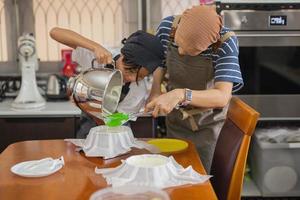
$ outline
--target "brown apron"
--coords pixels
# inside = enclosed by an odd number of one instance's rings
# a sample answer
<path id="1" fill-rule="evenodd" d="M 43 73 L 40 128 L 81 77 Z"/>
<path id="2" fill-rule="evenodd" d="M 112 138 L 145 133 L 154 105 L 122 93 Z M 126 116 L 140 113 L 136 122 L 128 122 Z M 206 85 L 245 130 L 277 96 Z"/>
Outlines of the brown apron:
<path id="1" fill-rule="evenodd" d="M 221 109 L 217 109 L 197 108 L 190 106 L 183 109 L 182 108 L 178 110 L 174 109 L 166 118 L 167 132 L 168 137 L 187 139 L 194 142 L 203 164 L 207 172 L 209 173 L 213 155 L 218 136 L 225 120 L 228 107 L 228 105 Z M 178 54 L 178 49 L 171 45 L 180 16 L 176 16 L 173 22 L 170 37 L 170 42 L 167 54 L 166 64 L 169 75 L 168 90 L 172 90 L 178 88 L 188 88 L 192 90 L 205 90 L 213 87 L 214 81 L 214 71 L 211 57 L 210 59 L 201 55 L 193 56 L 184 55 L 184 56 Z M 222 37 L 218 43 L 218 47 L 231 36 L 235 33 L 229 32 Z"/>

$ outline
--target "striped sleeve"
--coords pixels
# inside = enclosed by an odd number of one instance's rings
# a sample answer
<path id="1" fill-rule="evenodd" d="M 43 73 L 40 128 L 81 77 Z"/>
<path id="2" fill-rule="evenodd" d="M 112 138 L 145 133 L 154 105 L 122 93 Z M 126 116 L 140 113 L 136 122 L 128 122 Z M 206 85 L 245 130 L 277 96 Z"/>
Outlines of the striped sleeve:
<path id="1" fill-rule="evenodd" d="M 243 80 L 239 64 L 239 57 L 238 59 L 239 51 L 237 38 L 236 36 L 232 36 L 222 44 L 217 53 L 214 57 L 213 55 L 214 62 L 215 74 L 215 82 L 222 81 L 228 82 L 232 82 L 233 84 L 233 92 L 235 92 L 239 90 L 243 87 Z"/>
<path id="2" fill-rule="evenodd" d="M 173 16 L 169 16 L 169 17 L 164 18 L 160 23 L 156 31 L 156 35 L 159 39 L 162 44 L 164 49 L 164 53 L 165 57 L 166 57 L 168 45 L 169 45 L 170 39 L 169 40 L 172 24 L 174 17 Z"/>

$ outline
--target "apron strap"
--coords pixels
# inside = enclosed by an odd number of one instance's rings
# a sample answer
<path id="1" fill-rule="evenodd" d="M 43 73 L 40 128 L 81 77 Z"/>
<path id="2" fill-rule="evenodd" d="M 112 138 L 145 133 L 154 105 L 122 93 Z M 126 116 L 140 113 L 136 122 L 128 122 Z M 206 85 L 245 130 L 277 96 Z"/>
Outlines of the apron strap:
<path id="1" fill-rule="evenodd" d="M 189 110 L 183 109 L 185 108 L 180 108 L 180 110 L 182 114 L 182 120 L 188 119 L 187 118 L 192 116 L 195 115 L 199 114 L 209 109 L 194 108 Z"/>
<path id="2" fill-rule="evenodd" d="M 174 18 L 172 25 L 172 27 L 177 28 L 177 26 L 181 18 L 181 15 L 175 15 Z"/>
<path id="3" fill-rule="evenodd" d="M 235 33 L 232 31 L 228 31 L 230 32 L 225 33 L 221 39 L 220 40 L 221 44 L 228 40 L 231 36 L 235 36 Z"/>
<path id="4" fill-rule="evenodd" d="M 191 127 L 192 131 L 198 131 L 199 129 L 194 117 L 193 116 L 193 115 L 197 115 L 204 112 L 205 111 L 210 109 L 205 109 L 195 108 L 190 110 L 186 110 L 182 108 L 179 109 L 182 114 L 182 120 L 188 119 Z"/>
<path id="5" fill-rule="evenodd" d="M 179 23 L 181 16 L 182 15 L 175 15 L 174 18 L 171 29 L 169 39 L 170 37 L 170 43 L 174 41 L 174 39 L 178 23 Z"/>
<path id="6" fill-rule="evenodd" d="M 220 46 L 232 36 L 235 36 L 235 33 L 232 31 L 228 31 L 230 32 L 225 33 L 217 42 L 212 45 L 212 48 L 214 52 L 216 52 Z"/>

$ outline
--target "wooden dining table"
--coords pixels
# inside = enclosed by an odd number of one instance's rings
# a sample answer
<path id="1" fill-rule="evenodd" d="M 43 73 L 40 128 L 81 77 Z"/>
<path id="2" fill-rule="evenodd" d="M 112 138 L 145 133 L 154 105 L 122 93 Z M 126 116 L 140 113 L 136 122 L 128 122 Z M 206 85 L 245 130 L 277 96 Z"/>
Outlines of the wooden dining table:
<path id="1" fill-rule="evenodd" d="M 92 193 L 98 190 L 109 187 L 102 175 L 95 173 L 95 168 L 114 167 L 118 166 L 123 158 L 123 160 L 130 156 L 148 153 L 148 151 L 134 148 L 127 154 L 111 159 L 105 160 L 98 157 L 86 157 L 83 152 L 78 152 L 75 145 L 69 142 L 62 140 L 37 140 L 33 141 L 25 141 L 12 144 L 7 147 L 0 155 L 0 199 L 7 200 L 32 200 L 37 199 L 50 200 L 82 200 L 89 199 Z M 20 162 L 31 160 L 38 160 L 46 157 L 59 158 L 60 156 L 64 157 L 65 164 L 62 169 L 53 174 L 45 177 L 33 178 L 26 178 L 13 174 L 10 170 L 11 167 Z M 171 200 L 211 200 L 218 199 L 209 180 L 200 184 L 190 184 L 163 189 L 169 194 Z M 193 143 L 189 142 L 188 148 L 184 151 L 171 154 L 179 164 L 185 167 L 192 166 L 192 168 L 201 174 L 206 174 L 205 170 L 197 153 Z"/>

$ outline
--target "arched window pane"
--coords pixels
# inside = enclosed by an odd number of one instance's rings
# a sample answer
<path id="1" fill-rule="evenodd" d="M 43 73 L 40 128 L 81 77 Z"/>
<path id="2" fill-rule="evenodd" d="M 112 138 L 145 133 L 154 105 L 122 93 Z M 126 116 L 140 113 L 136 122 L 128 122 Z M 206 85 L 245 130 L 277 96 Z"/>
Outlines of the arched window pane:
<path id="1" fill-rule="evenodd" d="M 35 26 L 37 49 L 41 61 L 53 61 L 60 60 L 60 50 L 67 47 L 52 40 L 49 36 L 49 31 L 56 26 L 67 28 L 75 31 L 107 47 L 116 47 L 121 45 L 120 41 L 128 34 L 126 31 L 126 27 L 128 23 L 126 25 L 126 9 L 124 9 L 124 0 L 33 0 L 33 9 L 35 21 Z"/>
<path id="2" fill-rule="evenodd" d="M 5 15 L 6 13 L 4 5 L 4 0 L 0 0 L 0 62 L 7 61 L 8 61 L 7 48 L 7 37 L 6 32 L 7 34 L 6 25 L 6 19 Z"/>

